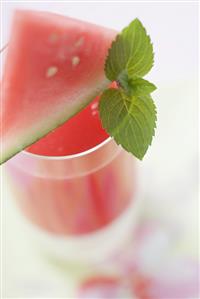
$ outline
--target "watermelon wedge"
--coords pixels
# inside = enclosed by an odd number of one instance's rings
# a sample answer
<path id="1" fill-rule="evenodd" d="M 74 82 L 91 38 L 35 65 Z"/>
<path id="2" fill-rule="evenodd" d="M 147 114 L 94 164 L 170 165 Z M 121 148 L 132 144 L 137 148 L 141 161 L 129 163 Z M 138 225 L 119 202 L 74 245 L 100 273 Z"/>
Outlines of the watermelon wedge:
<path id="1" fill-rule="evenodd" d="M 0 117 L 1 125 L 1 140 L 2 144 L 1 159 L 0 163 L 4 162 L 60 125 L 77 113 L 99 94 L 110 83 L 106 78 L 104 74 L 104 64 L 108 49 L 116 35 L 116 31 L 67 17 L 45 12 L 23 11 L 15 11 L 12 27 L 2 81 L 1 104 L 1 113 Z"/>

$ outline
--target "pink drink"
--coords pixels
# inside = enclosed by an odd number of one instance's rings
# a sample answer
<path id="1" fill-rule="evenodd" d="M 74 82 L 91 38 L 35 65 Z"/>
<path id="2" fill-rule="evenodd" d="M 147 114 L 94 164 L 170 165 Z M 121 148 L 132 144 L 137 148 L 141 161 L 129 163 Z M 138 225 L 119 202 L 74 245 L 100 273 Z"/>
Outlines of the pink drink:
<path id="1" fill-rule="evenodd" d="M 120 215 L 129 205 L 133 197 L 133 193 L 135 188 L 134 183 L 132 157 L 118 146 L 115 143 L 106 133 L 102 128 L 97 111 L 98 97 L 86 108 L 62 126 L 7 162 L 7 167 L 10 174 L 13 189 L 16 200 L 22 211 L 32 223 L 49 232 L 60 235 L 75 235 L 93 232 L 101 228 L 110 223 Z"/>

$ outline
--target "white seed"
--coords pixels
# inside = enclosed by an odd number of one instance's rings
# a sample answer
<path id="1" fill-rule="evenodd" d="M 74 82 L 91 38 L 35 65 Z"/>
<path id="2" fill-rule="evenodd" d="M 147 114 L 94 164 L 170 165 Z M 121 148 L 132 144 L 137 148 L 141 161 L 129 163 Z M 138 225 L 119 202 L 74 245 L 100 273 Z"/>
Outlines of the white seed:
<path id="1" fill-rule="evenodd" d="M 80 37 L 75 43 L 75 47 L 79 47 L 83 44 L 84 40 L 84 37 Z"/>
<path id="2" fill-rule="evenodd" d="M 95 116 L 97 114 L 97 110 L 93 110 L 95 111 L 92 111 L 92 115 Z"/>
<path id="3" fill-rule="evenodd" d="M 75 57 L 72 57 L 72 65 L 75 66 L 79 64 L 80 60 L 81 59 L 77 56 L 73 56 Z"/>
<path id="4" fill-rule="evenodd" d="M 58 72 L 58 68 L 56 66 L 52 66 L 48 68 L 46 72 L 46 77 L 48 78 L 52 77 Z"/>
<path id="5" fill-rule="evenodd" d="M 91 106 L 92 111 L 93 110 L 97 109 L 98 105 L 98 102 L 93 103 Z"/>

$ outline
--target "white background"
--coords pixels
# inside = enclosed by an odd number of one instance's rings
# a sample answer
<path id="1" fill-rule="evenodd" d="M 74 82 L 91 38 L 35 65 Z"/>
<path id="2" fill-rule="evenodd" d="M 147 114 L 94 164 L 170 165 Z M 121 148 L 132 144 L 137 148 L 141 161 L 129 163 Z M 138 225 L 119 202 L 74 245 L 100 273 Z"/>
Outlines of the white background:
<path id="1" fill-rule="evenodd" d="M 197 3 L 184 3 L 180 1 L 176 3 L 153 3 L 149 1 L 145 3 L 73 3 L 58 3 L 60 1 L 35 3 L 34 2 L 14 3 L 3 1 L 3 10 L 1 26 L 2 32 L 2 44 L 9 40 L 9 27 L 13 8 L 22 8 L 43 10 L 55 12 L 120 30 L 136 17 L 140 19 L 148 30 L 154 44 L 155 58 L 155 65 L 148 77 L 148 79 L 156 84 L 158 88 L 154 96 L 158 109 L 158 126 L 155 139 L 152 146 L 143 162 L 138 165 L 141 176 L 141 184 L 145 194 L 150 212 L 161 218 L 169 218 L 172 223 L 177 222 L 184 232 L 186 242 L 194 252 L 197 248 L 195 243 L 198 239 L 197 230 L 197 195 L 198 191 L 197 176 L 198 151 L 197 144 L 198 119 L 197 112 L 198 105 L 197 84 L 197 72 L 198 38 L 197 26 L 198 20 Z M 22 297 L 27 291 L 20 287 L 20 281 L 16 281 L 20 276 L 20 271 L 31 281 L 36 279 L 38 268 L 34 268 L 35 258 L 31 253 L 27 254 L 26 245 L 22 242 L 23 237 L 18 224 L 18 215 L 12 205 L 10 199 L 9 187 L 4 188 L 2 209 L 4 217 L 3 224 L 5 256 L 5 291 L 8 296 L 15 294 Z M 12 253 L 14 244 L 16 244 L 16 254 Z M 41 273 L 46 273 L 41 265 Z M 25 270 L 19 268 L 23 263 Z M 12 269 L 18 269 L 18 273 Z M 47 286 L 50 280 L 46 280 Z"/>

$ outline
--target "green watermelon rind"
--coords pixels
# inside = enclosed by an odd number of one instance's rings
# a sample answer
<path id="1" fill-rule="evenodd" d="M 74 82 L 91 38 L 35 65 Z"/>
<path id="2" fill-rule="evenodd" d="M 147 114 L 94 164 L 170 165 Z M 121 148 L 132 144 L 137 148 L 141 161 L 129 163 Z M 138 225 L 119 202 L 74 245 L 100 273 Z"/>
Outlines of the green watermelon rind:
<path id="1" fill-rule="evenodd" d="M 70 114 L 68 110 L 67 112 L 56 121 L 52 117 L 54 125 L 53 123 L 52 125 L 47 121 L 45 121 L 46 127 L 44 124 L 44 129 L 39 131 L 34 128 L 33 129 L 33 134 L 29 134 L 29 136 L 24 136 L 24 138 L 22 138 L 28 142 L 23 143 L 18 140 L 18 144 L 11 146 L 9 151 L 3 151 L 3 146 L 2 144 L 1 150 L 0 165 L 4 163 L 11 158 L 29 146 L 45 136 L 53 130 L 64 124 L 64 123 L 78 113 L 88 105 L 96 96 L 100 95 L 100 93 L 108 87 L 111 82 L 107 79 L 104 77 L 101 82 L 101 83 L 95 85 L 95 89 L 87 96 L 85 97 L 83 94 L 84 101 L 80 101 L 80 105 L 72 110 Z M 5 152 L 5 155 L 3 155 L 3 152 Z M 37 155 L 35 156 L 39 156 L 41 155 Z M 37 132 L 37 134 L 34 133 Z"/>

